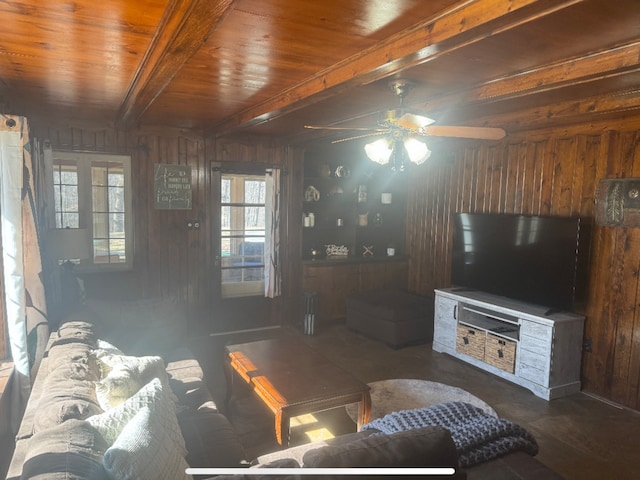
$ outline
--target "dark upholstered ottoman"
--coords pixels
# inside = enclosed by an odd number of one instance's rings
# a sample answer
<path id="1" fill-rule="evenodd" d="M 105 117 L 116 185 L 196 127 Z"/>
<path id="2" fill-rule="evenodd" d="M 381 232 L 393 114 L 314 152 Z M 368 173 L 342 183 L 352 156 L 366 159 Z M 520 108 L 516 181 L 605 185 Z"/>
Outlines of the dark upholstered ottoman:
<path id="1" fill-rule="evenodd" d="M 346 299 L 346 323 L 348 328 L 364 335 L 378 340 L 394 348 L 432 341 L 433 337 L 433 299 L 399 290 L 379 289 L 354 294 Z"/>

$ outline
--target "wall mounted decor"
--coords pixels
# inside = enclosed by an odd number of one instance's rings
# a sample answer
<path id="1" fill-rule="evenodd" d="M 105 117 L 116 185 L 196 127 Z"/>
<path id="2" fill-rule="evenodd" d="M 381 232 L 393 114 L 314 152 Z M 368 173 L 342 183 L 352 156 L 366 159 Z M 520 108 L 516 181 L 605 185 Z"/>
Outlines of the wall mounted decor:
<path id="1" fill-rule="evenodd" d="M 161 164 L 154 164 L 154 205 L 155 209 L 192 209 L 191 173 L 191 166 L 187 165 Z"/>
<path id="2" fill-rule="evenodd" d="M 595 200 L 595 220 L 597 225 L 606 226 L 640 227 L 640 178 L 625 178 L 623 179 L 601 179 L 598 185 Z"/>

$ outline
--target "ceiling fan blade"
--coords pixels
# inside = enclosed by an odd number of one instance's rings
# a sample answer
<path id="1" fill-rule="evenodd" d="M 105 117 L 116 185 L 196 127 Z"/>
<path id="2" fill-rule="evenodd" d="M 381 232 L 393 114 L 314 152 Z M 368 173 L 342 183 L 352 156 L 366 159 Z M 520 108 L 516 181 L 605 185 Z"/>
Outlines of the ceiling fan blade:
<path id="1" fill-rule="evenodd" d="M 332 141 L 331 143 L 339 143 L 352 140 L 369 137 L 383 135 L 387 133 L 386 129 L 385 131 L 374 132 L 366 134 L 359 135 L 346 138 Z"/>
<path id="2" fill-rule="evenodd" d="M 430 136 L 455 137 L 494 140 L 500 140 L 506 136 L 505 130 L 501 128 L 485 127 L 457 126 L 444 126 L 430 125 L 419 129 L 419 134 Z"/>
<path id="3" fill-rule="evenodd" d="M 306 125 L 303 127 L 308 129 L 331 130 L 340 130 L 363 131 L 387 131 L 384 129 L 373 127 L 342 127 L 322 126 L 318 126 Z"/>
<path id="4" fill-rule="evenodd" d="M 409 130 L 419 130 L 435 122 L 435 120 L 425 116 L 412 113 L 405 113 L 395 121 L 396 125 Z"/>

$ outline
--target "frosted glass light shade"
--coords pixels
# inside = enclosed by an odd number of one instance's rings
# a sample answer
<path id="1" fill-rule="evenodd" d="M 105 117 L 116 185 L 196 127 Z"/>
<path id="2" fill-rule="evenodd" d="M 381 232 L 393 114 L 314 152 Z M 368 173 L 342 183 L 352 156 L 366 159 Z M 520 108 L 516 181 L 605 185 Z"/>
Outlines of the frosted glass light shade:
<path id="1" fill-rule="evenodd" d="M 415 164 L 419 165 L 423 163 L 430 157 L 431 153 L 429 149 L 426 144 L 414 138 L 406 138 L 404 141 L 404 146 L 407 152 L 410 161 Z"/>
<path id="2" fill-rule="evenodd" d="M 385 165 L 388 164 L 392 153 L 392 143 L 388 139 L 384 138 L 370 143 L 365 145 L 365 152 L 369 159 L 381 165 Z"/>

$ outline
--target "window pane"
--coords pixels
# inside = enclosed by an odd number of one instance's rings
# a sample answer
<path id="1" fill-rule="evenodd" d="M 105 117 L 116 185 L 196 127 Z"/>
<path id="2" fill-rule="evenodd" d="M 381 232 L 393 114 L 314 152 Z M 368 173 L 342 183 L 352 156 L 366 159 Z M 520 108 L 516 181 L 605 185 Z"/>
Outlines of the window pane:
<path id="1" fill-rule="evenodd" d="M 124 188 L 120 187 L 109 187 L 108 196 L 109 194 L 109 210 L 113 212 L 124 212 L 125 198 L 124 192 Z"/>
<path id="2" fill-rule="evenodd" d="M 220 255 L 222 258 L 226 257 L 230 255 L 230 240 L 227 238 L 222 238 L 221 241 L 221 250 Z"/>
<path id="3" fill-rule="evenodd" d="M 265 207 L 245 207 L 245 229 L 250 230 L 260 230 L 264 231 L 265 225 Z"/>
<path id="4" fill-rule="evenodd" d="M 125 219 L 124 214 L 120 213 L 110 213 L 109 216 L 109 234 L 110 238 L 114 238 L 125 239 Z"/>
<path id="5" fill-rule="evenodd" d="M 92 188 L 93 210 L 95 212 L 108 212 L 107 193 L 107 187 L 95 186 Z"/>
<path id="6" fill-rule="evenodd" d="M 112 164 L 112 168 L 109 168 L 108 181 L 108 185 L 114 187 L 124 187 L 124 175 L 122 167 L 120 164 Z"/>
<path id="7" fill-rule="evenodd" d="M 63 185 L 61 188 L 61 200 L 60 211 L 78 211 L 78 188 L 75 186 L 67 186 Z"/>
<path id="8" fill-rule="evenodd" d="M 264 279 L 264 268 L 249 268 L 243 270 L 244 276 L 242 281 L 260 281 Z"/>
<path id="9" fill-rule="evenodd" d="M 63 164 L 61 160 L 55 160 L 53 167 L 54 174 L 53 176 L 54 184 L 53 189 L 54 199 L 54 211 L 56 223 L 56 228 L 79 228 L 79 211 L 78 207 L 79 203 L 77 182 L 78 183 L 77 165 L 74 163 Z"/>
<path id="10" fill-rule="evenodd" d="M 221 203 L 230 203 L 231 201 L 231 180 L 227 178 L 223 178 L 221 182 Z"/>
<path id="11" fill-rule="evenodd" d="M 106 167 L 102 167 L 98 166 L 94 163 L 91 170 L 92 182 L 92 186 L 108 186 L 107 179 L 107 171 Z"/>
<path id="12" fill-rule="evenodd" d="M 93 239 L 93 247 L 94 263 L 108 263 L 108 240 L 104 239 Z"/>
<path id="13" fill-rule="evenodd" d="M 56 221 L 56 228 L 79 228 L 79 213 L 62 213 L 60 218 L 62 223 L 59 226 Z"/>
<path id="14" fill-rule="evenodd" d="M 62 166 L 62 169 L 60 179 L 60 183 L 66 185 L 77 185 L 78 181 L 77 172 L 75 167 L 66 166 Z"/>
<path id="15" fill-rule="evenodd" d="M 229 229 L 231 225 L 231 207 L 227 206 L 223 206 L 222 208 L 221 206 L 221 226 L 222 230 Z"/>
<path id="16" fill-rule="evenodd" d="M 265 181 L 263 180 L 255 181 L 257 180 L 246 180 L 245 183 L 245 198 L 244 203 L 254 203 L 252 204 L 260 203 L 265 204 Z"/>
<path id="17" fill-rule="evenodd" d="M 226 269 L 222 271 L 222 283 L 238 283 L 242 281 L 242 269 Z"/>
<path id="18" fill-rule="evenodd" d="M 57 211 L 59 211 L 59 207 L 61 204 L 61 188 L 59 185 L 55 185 L 54 188 L 54 204 L 56 208 Z"/>
<path id="19" fill-rule="evenodd" d="M 93 235 L 94 239 L 104 239 L 108 238 L 108 213 L 94 213 L 93 218 Z"/>
<path id="20" fill-rule="evenodd" d="M 109 242 L 110 252 L 109 259 L 111 263 L 121 263 L 126 260 L 125 253 L 125 248 L 124 239 L 111 239 Z"/>
<path id="21" fill-rule="evenodd" d="M 222 270 L 222 279 L 223 283 L 230 283 L 251 282 L 262 281 L 264 276 L 264 268 L 248 268 L 246 269 L 238 268 L 236 269 L 226 269 Z"/>

